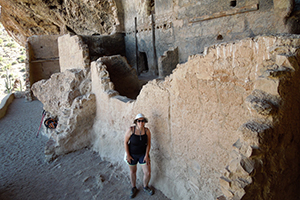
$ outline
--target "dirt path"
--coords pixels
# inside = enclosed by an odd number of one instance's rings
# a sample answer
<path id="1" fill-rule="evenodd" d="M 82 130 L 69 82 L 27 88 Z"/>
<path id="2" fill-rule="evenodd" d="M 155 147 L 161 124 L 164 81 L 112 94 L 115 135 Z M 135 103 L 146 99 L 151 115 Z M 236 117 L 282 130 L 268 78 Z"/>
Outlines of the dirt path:
<path id="1" fill-rule="evenodd" d="M 128 174 L 123 172 L 118 167 L 100 159 L 98 154 L 88 149 L 85 149 L 62 156 L 50 163 L 47 163 L 44 158 L 44 146 L 48 138 L 41 136 L 35 138 L 41 118 L 42 105 L 39 101 L 27 102 L 23 99 L 15 99 L 9 108 L 6 116 L 0 120 L 0 199 L 3 200 L 44 200 L 51 199 L 56 200 L 64 199 L 69 200 L 116 199 L 129 199 L 129 194 L 130 186 Z M 150 196 L 140 190 L 135 199 L 141 200 L 148 199 L 157 199 L 168 200 L 160 191 L 156 190 L 154 195 Z M 140 181 L 137 188 L 141 189 Z"/>

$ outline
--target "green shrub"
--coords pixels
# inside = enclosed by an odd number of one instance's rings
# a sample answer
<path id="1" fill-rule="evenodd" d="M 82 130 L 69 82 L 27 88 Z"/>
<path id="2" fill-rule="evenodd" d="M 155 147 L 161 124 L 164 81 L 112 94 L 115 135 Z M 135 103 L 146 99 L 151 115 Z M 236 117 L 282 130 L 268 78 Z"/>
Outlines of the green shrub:
<path id="1" fill-rule="evenodd" d="M 10 64 L 15 65 L 19 62 L 15 61 L 14 61 Z"/>
<path id="2" fill-rule="evenodd" d="M 19 63 L 24 63 L 25 61 L 26 56 L 22 55 L 18 57 L 17 60 Z"/>
<path id="3" fill-rule="evenodd" d="M 5 76 L 5 80 L 4 78 L 6 91 L 8 93 L 11 93 L 12 89 L 12 82 L 11 75 L 8 75 L 8 71 L 6 75 Z"/>
<path id="4" fill-rule="evenodd" d="M 11 64 L 10 63 L 6 65 L 5 68 L 7 70 L 9 70 L 11 68 Z"/>
<path id="5" fill-rule="evenodd" d="M 10 42 L 5 45 L 6 47 L 15 48 L 17 47 L 16 43 L 12 42 Z"/>

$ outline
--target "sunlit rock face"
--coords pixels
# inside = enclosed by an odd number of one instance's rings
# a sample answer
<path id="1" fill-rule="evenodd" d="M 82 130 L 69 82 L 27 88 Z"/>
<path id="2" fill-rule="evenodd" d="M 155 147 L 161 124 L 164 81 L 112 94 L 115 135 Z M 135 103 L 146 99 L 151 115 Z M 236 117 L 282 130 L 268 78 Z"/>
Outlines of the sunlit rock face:
<path id="1" fill-rule="evenodd" d="M 93 149 L 106 159 L 113 163 L 117 163 L 127 169 L 127 164 L 123 161 L 124 151 L 124 133 L 131 124 L 135 114 L 143 112 L 149 121 L 147 125 L 151 131 L 151 164 L 152 174 L 151 183 L 156 188 L 162 191 L 171 199 L 191 199 L 208 200 L 219 199 L 223 196 L 228 200 L 251 200 L 266 199 L 279 200 L 283 199 L 296 200 L 299 196 L 297 191 L 299 187 L 299 157 L 300 129 L 298 122 L 300 118 L 299 110 L 299 86 L 300 36 L 264 36 L 246 39 L 233 43 L 224 43 L 206 48 L 203 54 L 190 56 L 188 62 L 177 65 L 172 74 L 164 79 L 157 79 L 149 82 L 143 86 L 135 101 L 124 101 L 125 97 L 121 98 L 111 87 L 113 79 L 109 71 L 109 65 L 104 66 L 106 60 L 99 59 L 91 64 L 92 93 L 96 95 L 96 115 L 93 128 L 95 134 Z M 280 188 L 289 188 L 284 191 Z M 168 183 L 173 183 L 171 188 Z"/>
<path id="2" fill-rule="evenodd" d="M 117 16 L 115 1 L 106 0 L 102 1 L 94 0 L 89 1 L 73 0 L 42 0 L 44 1 L 36 0 L 0 0 L 1 10 L 1 22 L 12 37 L 24 46 L 26 41 L 27 37 L 34 35 L 44 35 L 66 33 L 70 32 L 81 35 L 106 34 L 112 33 L 119 23 Z"/>
<path id="3" fill-rule="evenodd" d="M 31 87 L 34 94 L 43 104 L 44 109 L 46 112 L 46 118 L 51 117 L 59 120 L 56 129 L 45 129 L 40 132 L 50 138 L 45 148 L 45 154 L 48 161 L 52 160 L 57 156 L 66 153 L 77 150 L 90 145 L 92 141 L 92 137 L 91 130 L 96 111 L 95 95 L 91 93 L 91 81 L 89 76 L 85 76 L 84 70 L 80 69 L 73 69 L 64 71 L 66 72 L 53 74 L 50 79 L 46 80 L 44 79 L 36 83 Z M 58 89 L 53 92 L 54 87 Z M 58 84 L 60 88 L 57 88 Z"/>

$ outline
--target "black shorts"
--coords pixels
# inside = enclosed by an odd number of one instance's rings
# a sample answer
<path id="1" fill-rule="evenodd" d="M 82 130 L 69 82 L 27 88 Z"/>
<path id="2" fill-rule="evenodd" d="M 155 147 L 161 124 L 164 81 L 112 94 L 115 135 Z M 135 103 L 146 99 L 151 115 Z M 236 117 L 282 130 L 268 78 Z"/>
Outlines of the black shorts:
<path id="1" fill-rule="evenodd" d="M 133 158 L 129 164 L 127 161 L 128 164 L 133 166 L 137 164 L 138 161 L 139 163 L 140 164 L 146 164 L 146 162 L 144 162 L 144 160 L 145 154 L 136 155 L 132 154 L 131 153 L 131 157 Z"/>

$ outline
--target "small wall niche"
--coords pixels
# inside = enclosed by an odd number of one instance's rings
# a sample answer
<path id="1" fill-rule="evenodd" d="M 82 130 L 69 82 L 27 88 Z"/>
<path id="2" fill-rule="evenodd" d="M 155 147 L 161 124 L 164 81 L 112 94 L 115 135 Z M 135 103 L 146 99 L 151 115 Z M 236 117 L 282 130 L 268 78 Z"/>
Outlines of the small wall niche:
<path id="1" fill-rule="evenodd" d="M 230 7 L 236 7 L 237 3 L 237 1 L 230 1 Z"/>
<path id="2" fill-rule="evenodd" d="M 219 34 L 217 37 L 217 40 L 223 40 L 223 36 Z"/>
<path id="3" fill-rule="evenodd" d="M 138 57 L 139 55 L 138 68 L 138 74 L 141 74 L 143 72 L 148 72 L 149 70 L 147 58 L 147 56 L 145 52 L 139 52 Z"/>
<path id="4" fill-rule="evenodd" d="M 133 69 L 127 62 L 126 58 L 119 55 L 114 55 L 116 56 L 105 56 L 98 59 L 100 61 L 107 67 L 106 69 L 109 73 L 110 80 L 114 85 L 114 90 L 116 90 L 122 96 L 124 96 L 131 99 L 136 99 L 140 91 L 141 87 L 140 88 L 140 83 L 136 74 L 136 70 Z"/>

